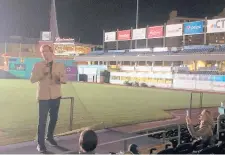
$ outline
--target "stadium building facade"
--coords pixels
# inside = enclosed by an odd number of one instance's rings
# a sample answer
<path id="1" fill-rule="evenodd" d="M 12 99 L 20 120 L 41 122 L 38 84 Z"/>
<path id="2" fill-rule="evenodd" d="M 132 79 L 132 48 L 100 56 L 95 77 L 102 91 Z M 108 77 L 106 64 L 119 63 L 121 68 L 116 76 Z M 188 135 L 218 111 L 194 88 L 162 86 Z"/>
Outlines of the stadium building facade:
<path id="1" fill-rule="evenodd" d="M 225 66 L 224 57 L 225 53 L 224 36 L 225 32 L 223 12 L 218 16 L 211 19 L 205 18 L 201 19 L 195 18 L 178 17 L 176 12 L 171 12 L 170 18 L 166 24 L 154 26 L 147 26 L 144 28 L 123 30 L 119 30 L 108 32 L 104 32 L 103 51 L 95 51 L 83 56 L 75 56 L 75 62 L 84 61 L 88 61 L 90 66 L 100 66 L 104 65 L 108 67 L 107 69 L 111 71 L 110 82 L 116 84 L 123 84 L 126 82 L 148 83 L 148 86 L 171 87 L 175 88 L 176 87 L 182 88 L 181 84 L 188 81 L 182 81 L 183 76 L 189 77 L 190 73 L 195 75 L 191 78 L 197 79 L 202 74 L 206 74 L 210 76 L 219 75 L 223 75 L 225 71 Z M 207 89 L 212 90 L 211 85 L 213 81 L 208 81 L 210 85 Z M 192 84 L 193 90 L 196 83 L 195 79 Z M 205 89 L 203 85 L 195 89 Z M 222 90 L 218 86 L 217 90 Z M 179 77 L 177 80 L 174 76 Z M 184 74 L 180 76 L 176 75 Z M 169 76 L 169 82 L 167 76 Z"/>
<path id="2" fill-rule="evenodd" d="M 221 55 L 223 54 L 225 29 L 224 24 L 224 11 L 211 19 L 205 18 L 196 18 L 178 17 L 176 11 L 172 11 L 170 14 L 170 19 L 165 24 L 154 26 L 146 26 L 145 28 L 122 30 L 118 30 L 110 32 L 104 32 L 103 51 L 96 51 L 84 56 L 75 57 L 75 61 L 89 61 L 89 64 L 99 65 L 103 64 L 108 65 L 112 68 L 118 68 L 121 66 L 147 66 L 188 66 L 190 70 L 196 70 L 200 67 L 219 66 L 223 69 L 224 59 Z"/>

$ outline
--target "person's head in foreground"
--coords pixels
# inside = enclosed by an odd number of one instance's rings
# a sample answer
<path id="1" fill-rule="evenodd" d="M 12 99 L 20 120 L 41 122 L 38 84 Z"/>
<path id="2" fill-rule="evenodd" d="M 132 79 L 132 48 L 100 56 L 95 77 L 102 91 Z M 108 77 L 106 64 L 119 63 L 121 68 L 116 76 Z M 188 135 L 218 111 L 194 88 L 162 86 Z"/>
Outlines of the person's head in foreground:
<path id="1" fill-rule="evenodd" d="M 43 45 L 40 47 L 40 51 L 43 58 L 46 62 L 50 62 L 53 61 L 54 53 L 52 47 L 48 45 Z"/>
<path id="2" fill-rule="evenodd" d="M 199 138 L 203 140 L 205 144 L 209 144 L 211 143 L 212 135 L 213 137 L 214 122 L 213 118 L 210 111 L 209 111 L 205 109 L 204 109 L 199 116 L 200 123 L 199 128 L 198 130 L 195 129 L 192 123 L 192 121 L 189 117 L 189 116 L 186 117 L 187 127 L 192 137 Z"/>
<path id="3" fill-rule="evenodd" d="M 136 144 L 130 144 L 128 148 L 128 151 L 132 153 L 133 154 L 139 154 L 138 147 Z"/>
<path id="4" fill-rule="evenodd" d="M 199 116 L 200 124 L 199 128 L 202 128 L 203 126 L 207 126 L 207 125 L 211 127 L 213 130 L 214 126 L 214 122 L 211 112 L 205 109 L 204 109 Z"/>
<path id="5" fill-rule="evenodd" d="M 98 139 L 97 134 L 92 130 L 88 129 L 86 130 L 85 130 L 80 134 L 79 143 L 81 153 L 93 153 L 96 148 L 98 143 Z"/>

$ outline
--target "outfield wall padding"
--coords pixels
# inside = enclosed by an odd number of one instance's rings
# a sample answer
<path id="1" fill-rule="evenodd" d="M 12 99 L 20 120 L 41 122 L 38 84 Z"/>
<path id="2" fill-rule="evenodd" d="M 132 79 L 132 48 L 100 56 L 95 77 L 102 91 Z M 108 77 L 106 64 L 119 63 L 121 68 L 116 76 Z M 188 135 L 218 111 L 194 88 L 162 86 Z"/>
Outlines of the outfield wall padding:
<path id="1" fill-rule="evenodd" d="M 225 92 L 225 75 L 214 75 L 194 74 L 178 74 L 166 73 L 168 74 L 162 73 L 153 74 L 151 73 L 147 73 L 141 72 L 143 73 L 135 72 L 111 72 L 110 81 L 111 84 L 117 84 L 122 85 L 126 83 L 127 82 L 133 83 L 134 82 L 138 82 L 139 84 L 144 83 L 148 85 L 150 87 L 154 86 L 155 87 L 159 87 L 177 89 L 192 90 L 196 90 Z"/>
<path id="2" fill-rule="evenodd" d="M 9 58 L 8 69 L 9 67 L 8 72 L 14 76 L 23 79 L 29 79 L 34 65 L 36 63 L 42 61 L 42 59 L 40 58 Z M 66 68 L 66 72 L 69 79 L 69 80 L 74 81 L 78 80 L 77 79 L 77 68 L 74 64 L 75 62 L 75 60 L 63 60 L 57 59 L 56 62 L 59 62 L 64 63 L 64 64 Z"/>

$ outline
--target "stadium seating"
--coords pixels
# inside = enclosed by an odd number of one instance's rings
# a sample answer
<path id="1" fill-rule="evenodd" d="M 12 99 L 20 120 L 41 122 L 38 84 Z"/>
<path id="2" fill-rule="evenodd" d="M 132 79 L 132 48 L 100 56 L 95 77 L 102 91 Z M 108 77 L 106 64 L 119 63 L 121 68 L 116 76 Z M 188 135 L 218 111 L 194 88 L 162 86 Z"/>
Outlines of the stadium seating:
<path id="1" fill-rule="evenodd" d="M 219 134 L 218 139 L 218 140 L 213 143 L 215 144 L 211 144 L 211 145 L 203 143 L 202 140 L 196 140 L 195 142 L 191 142 L 194 140 L 189 139 L 190 137 L 188 136 L 189 134 L 187 130 L 187 128 L 182 127 L 181 130 L 181 140 L 180 140 L 182 143 L 182 139 L 186 139 L 187 140 L 185 143 L 175 146 L 173 144 L 173 148 L 167 148 L 167 146 L 164 150 L 158 151 L 158 154 L 191 154 L 189 153 L 196 154 L 224 154 L 225 152 L 225 130 L 222 130 L 217 133 L 217 129 L 218 125 L 215 125 L 214 131 L 213 132 L 216 138 L 217 136 L 215 135 Z M 170 130 L 166 132 L 168 138 L 168 136 L 172 136 L 176 135 L 173 133 L 177 131 L 174 129 L 169 129 Z M 220 124 L 221 129 L 225 129 L 225 121 L 221 119 Z M 156 148 L 151 148 L 150 150 L 150 154 L 157 150 Z M 171 141 L 172 143 L 177 142 L 176 140 L 172 139 Z M 189 138 L 184 138 L 187 136 Z"/>
<path id="2" fill-rule="evenodd" d="M 166 139 L 168 139 L 172 144 L 172 148 L 169 148 L 170 145 L 165 145 L 165 149 L 161 150 L 156 149 L 158 148 L 153 147 L 149 149 L 149 153 L 152 154 L 156 154 L 153 152 L 158 152 L 157 154 L 205 154 L 223 154 L 225 151 L 225 131 L 223 131 L 219 132 L 219 139 L 216 141 L 211 145 L 203 143 L 202 140 L 196 140 L 193 142 L 194 139 L 191 137 L 185 125 L 186 124 L 182 125 L 181 126 L 180 131 L 181 131 L 180 135 L 181 139 L 180 138 L 180 143 L 178 146 L 178 139 L 175 137 L 179 134 L 178 133 L 177 127 L 169 127 L 165 128 L 166 130 Z M 152 138 L 163 139 L 162 134 L 153 134 L 148 136 Z M 221 120 L 220 125 L 222 129 L 225 129 L 225 121 L 223 120 Z M 215 136 L 217 133 L 217 124 L 216 124 L 213 132 Z M 198 125 L 194 126 L 197 127 L 198 127 Z M 143 133 L 138 133 L 141 134 Z"/>
<path id="3" fill-rule="evenodd" d="M 157 154 L 175 154 L 175 152 L 174 148 L 168 148 L 164 150 L 158 152 Z M 150 151 L 150 153 L 151 153 L 151 152 Z"/>
<path id="4" fill-rule="evenodd" d="M 123 52 L 107 52 L 102 55 L 107 56 L 114 56 L 123 55 L 125 53 Z"/>
<path id="5" fill-rule="evenodd" d="M 167 55 L 192 54 L 208 54 L 212 53 L 216 54 L 225 53 L 225 45 L 216 46 L 212 45 L 201 45 L 199 46 L 186 46 L 182 48 L 179 48 L 179 50 L 175 50 L 172 48 L 168 49 L 168 51 L 161 51 L 153 52 L 153 50 L 146 51 L 145 49 L 138 49 L 137 48 L 138 52 L 127 50 L 105 50 L 105 52 L 101 51 L 94 51 L 86 55 L 81 55 L 84 56 L 96 56 L 100 55 L 109 56 L 119 55 L 124 56 L 145 56 L 162 55 Z"/>
<path id="6" fill-rule="evenodd" d="M 85 55 L 80 55 L 83 56 L 96 56 L 104 54 L 104 51 L 93 51 Z"/>
<path id="7" fill-rule="evenodd" d="M 221 46 L 217 47 L 214 48 L 214 52 L 221 53 L 225 53 L 225 45 L 219 45 Z"/>
<path id="8" fill-rule="evenodd" d="M 197 53 L 204 53 L 213 52 L 214 50 L 214 48 L 203 48 L 201 49 L 185 49 L 180 52 L 185 53 L 192 53 L 190 54 Z"/>
<path id="9" fill-rule="evenodd" d="M 127 52 L 123 55 L 126 56 L 144 56 L 145 54 L 145 52 Z"/>

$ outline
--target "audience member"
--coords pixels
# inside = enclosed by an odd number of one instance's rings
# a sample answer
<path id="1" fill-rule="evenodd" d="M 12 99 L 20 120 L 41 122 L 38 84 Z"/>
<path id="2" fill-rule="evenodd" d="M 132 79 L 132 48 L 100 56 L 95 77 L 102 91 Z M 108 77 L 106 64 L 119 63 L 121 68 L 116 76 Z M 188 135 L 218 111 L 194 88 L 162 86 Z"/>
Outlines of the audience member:
<path id="1" fill-rule="evenodd" d="M 130 144 L 128 148 L 128 152 L 131 152 L 133 154 L 139 154 L 138 147 L 136 144 Z"/>
<path id="2" fill-rule="evenodd" d="M 92 130 L 86 129 L 88 130 L 84 130 L 81 134 L 79 139 L 80 153 L 81 154 L 94 154 L 94 150 L 96 149 L 98 142 L 98 138 L 96 133 Z"/>
<path id="3" fill-rule="evenodd" d="M 199 130 L 198 128 L 197 131 L 194 127 L 194 124 L 193 126 L 192 121 L 189 116 L 186 117 L 187 127 L 190 134 L 193 138 L 200 139 L 204 142 L 202 143 L 206 143 L 210 144 L 211 139 L 213 135 L 214 123 L 213 118 L 210 112 L 210 111 L 204 109 L 201 113 L 199 118 L 200 120 Z"/>

